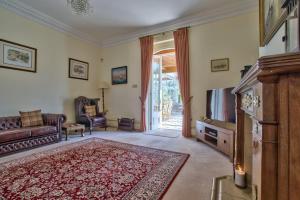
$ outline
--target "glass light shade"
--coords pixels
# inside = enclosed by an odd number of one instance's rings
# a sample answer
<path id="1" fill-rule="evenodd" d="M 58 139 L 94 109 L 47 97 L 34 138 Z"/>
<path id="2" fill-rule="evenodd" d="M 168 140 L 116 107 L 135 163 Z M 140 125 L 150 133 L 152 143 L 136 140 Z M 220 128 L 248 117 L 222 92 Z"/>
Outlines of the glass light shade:
<path id="1" fill-rule="evenodd" d="M 73 12 L 79 15 L 87 14 L 91 12 L 92 12 L 92 8 L 89 2 L 89 0 L 67 0 L 68 5 L 70 5 L 72 9 Z"/>
<path id="2" fill-rule="evenodd" d="M 104 82 L 100 82 L 100 84 L 98 86 L 99 89 L 108 89 L 109 88 L 109 84 L 108 83 L 103 81 Z"/>

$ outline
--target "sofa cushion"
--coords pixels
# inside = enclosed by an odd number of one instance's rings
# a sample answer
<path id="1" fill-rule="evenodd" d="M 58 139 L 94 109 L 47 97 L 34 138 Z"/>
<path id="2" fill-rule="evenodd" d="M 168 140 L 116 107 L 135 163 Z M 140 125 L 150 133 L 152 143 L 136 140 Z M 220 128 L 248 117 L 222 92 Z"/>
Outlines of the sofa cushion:
<path id="1" fill-rule="evenodd" d="M 85 105 L 87 106 L 84 106 L 85 112 L 89 117 L 97 116 L 96 115 L 96 106 L 95 105 L 89 106 Z"/>
<path id="2" fill-rule="evenodd" d="M 22 139 L 29 138 L 31 135 L 30 129 L 25 129 L 19 128 L 21 129 L 13 129 L 2 131 L 0 131 L 0 143 L 8 142 L 9 141 Z"/>
<path id="3" fill-rule="evenodd" d="M 43 126 L 43 120 L 41 112 L 41 110 L 35 110 L 37 111 L 23 112 L 19 111 L 21 112 L 19 112 L 21 116 L 21 119 L 22 127 L 28 127 L 39 126 Z"/>
<path id="4" fill-rule="evenodd" d="M 41 126 L 39 127 L 33 127 L 29 128 L 31 129 L 31 136 L 33 137 L 46 135 L 54 133 L 57 133 L 57 127 L 53 126 Z"/>

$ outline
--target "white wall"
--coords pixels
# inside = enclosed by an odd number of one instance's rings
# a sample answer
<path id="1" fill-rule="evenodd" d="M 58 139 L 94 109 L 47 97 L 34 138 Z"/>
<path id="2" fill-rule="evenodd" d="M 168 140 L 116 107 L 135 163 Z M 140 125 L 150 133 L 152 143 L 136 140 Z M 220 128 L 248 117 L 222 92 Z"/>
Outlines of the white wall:
<path id="1" fill-rule="evenodd" d="M 205 115 L 206 95 L 206 90 L 211 88 L 228 87 L 237 85 L 240 79 L 240 72 L 244 65 L 254 64 L 258 57 L 259 38 L 258 11 L 235 17 L 222 20 L 212 23 L 190 28 L 190 63 L 191 85 L 191 95 L 194 96 L 192 103 L 192 108 L 193 126 L 195 120 L 200 118 L 200 116 Z M 129 84 L 125 85 L 113 86 L 107 91 L 106 96 L 109 111 L 108 115 L 111 120 L 122 115 L 133 117 L 140 121 L 140 103 L 138 98 L 140 94 L 140 55 L 139 40 L 118 46 L 102 49 L 101 55 L 104 59 L 101 69 L 101 79 L 111 82 L 110 71 L 112 67 L 128 65 L 129 69 Z M 230 71 L 226 72 L 222 72 L 212 73 L 210 67 L 210 60 L 219 58 L 230 58 Z M 139 88 L 132 88 L 132 84 L 137 84 Z"/>
<path id="2" fill-rule="evenodd" d="M 281 26 L 281 27 L 276 33 L 273 37 L 268 44 L 263 47 L 260 47 L 259 52 L 260 57 L 264 56 L 280 54 L 286 53 L 286 49 L 285 42 L 281 39 L 286 35 L 286 31 L 285 24 Z"/>
<path id="3" fill-rule="evenodd" d="M 108 111 L 107 116 L 109 120 L 111 125 L 115 125 L 117 117 L 128 117 L 136 119 L 136 127 L 139 128 L 140 114 L 140 102 L 139 98 L 141 89 L 140 86 L 141 81 L 140 79 L 141 75 L 140 64 L 141 63 L 139 42 L 137 39 L 136 41 L 125 44 L 119 46 L 108 48 L 103 49 L 101 55 L 103 62 L 101 66 L 101 80 L 107 82 L 111 84 L 111 70 L 113 67 L 128 66 L 128 84 L 116 85 L 111 85 L 109 89 L 105 91 L 105 106 Z M 135 84 L 138 87 L 134 87 Z"/>
<path id="4" fill-rule="evenodd" d="M 63 113 L 67 114 L 69 121 L 74 121 L 74 98 L 80 95 L 84 95 L 90 97 L 99 97 L 100 93 L 97 89 L 97 85 L 99 80 L 100 52 L 101 49 L 97 47 L 79 40 L 16 15 L 0 7 L 0 38 L 33 47 L 38 49 L 37 60 L 37 73 L 32 73 L 0 68 L 0 112 L 1 116 L 17 115 L 20 110 L 24 111 L 34 109 L 40 109 L 44 112 Z M 72 79 L 68 78 L 68 58 L 70 57 L 88 62 L 90 63 L 89 73 L 89 81 Z"/>

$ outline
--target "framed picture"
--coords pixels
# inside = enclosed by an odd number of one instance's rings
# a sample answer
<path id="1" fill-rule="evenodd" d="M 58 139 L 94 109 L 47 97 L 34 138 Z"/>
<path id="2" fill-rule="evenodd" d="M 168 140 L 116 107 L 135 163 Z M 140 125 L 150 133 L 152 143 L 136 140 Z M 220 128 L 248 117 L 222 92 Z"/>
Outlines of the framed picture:
<path id="1" fill-rule="evenodd" d="M 24 71 L 30 72 L 34 72 L 35 73 L 37 69 L 36 64 L 37 66 L 37 49 L 35 48 L 16 43 L 9 41 L 1 39 L 0 40 L 0 67 L 5 68 Z"/>
<path id="2" fill-rule="evenodd" d="M 229 71 L 229 58 L 225 58 L 223 59 L 219 59 L 211 60 L 211 71 L 214 72 L 225 71 Z"/>
<path id="3" fill-rule="evenodd" d="M 128 78 L 127 71 L 127 66 L 121 66 L 123 67 L 112 68 L 111 74 L 112 78 L 112 85 L 123 84 L 127 84 L 128 80 L 126 79 Z"/>
<path id="4" fill-rule="evenodd" d="M 87 62 L 82 61 L 71 58 L 69 58 L 69 78 L 79 79 L 84 80 L 88 80 L 89 76 L 89 63 Z"/>
<path id="5" fill-rule="evenodd" d="M 270 41 L 276 33 L 284 23 L 287 17 L 287 14 L 286 9 L 282 8 L 282 7 L 286 0 L 260 0 L 260 40 L 261 46 L 264 46 L 270 42 Z"/>

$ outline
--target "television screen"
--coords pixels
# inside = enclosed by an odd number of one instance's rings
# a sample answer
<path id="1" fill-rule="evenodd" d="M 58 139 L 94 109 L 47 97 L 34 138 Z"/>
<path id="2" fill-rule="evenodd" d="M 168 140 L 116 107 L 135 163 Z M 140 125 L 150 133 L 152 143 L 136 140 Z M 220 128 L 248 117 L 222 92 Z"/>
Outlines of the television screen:
<path id="1" fill-rule="evenodd" d="M 226 88 L 222 89 L 218 89 L 208 90 L 207 93 L 207 98 L 206 117 L 209 119 L 217 120 L 222 121 L 235 123 L 236 122 L 235 109 L 235 95 L 230 92 L 234 89 L 232 88 Z"/>

